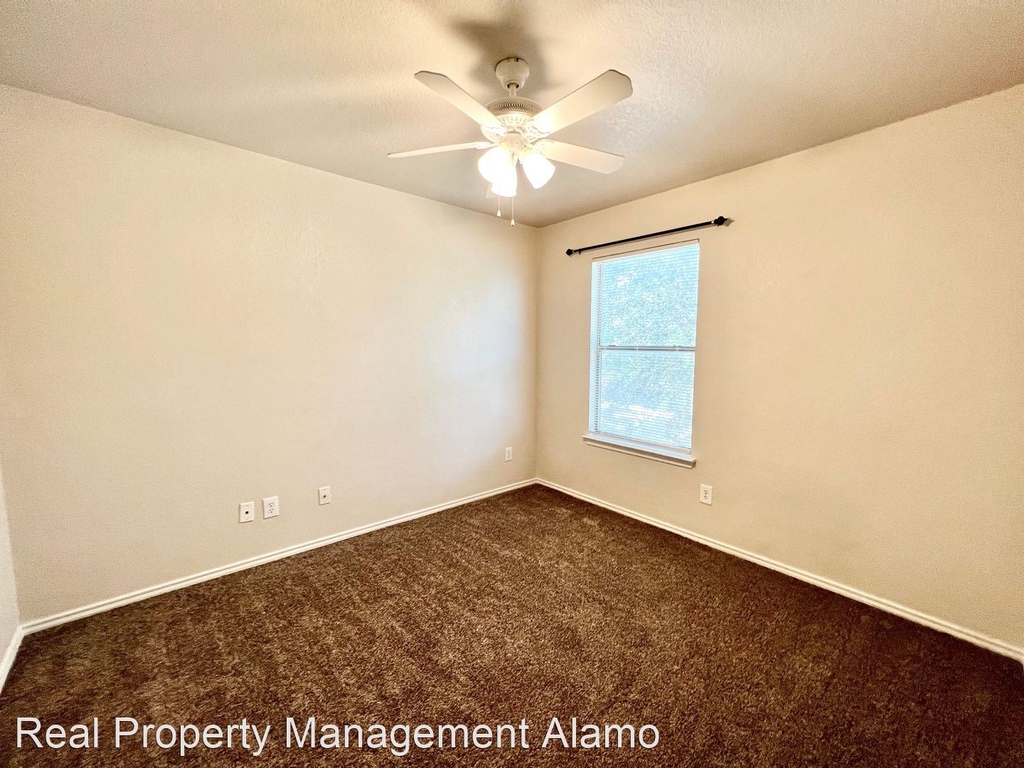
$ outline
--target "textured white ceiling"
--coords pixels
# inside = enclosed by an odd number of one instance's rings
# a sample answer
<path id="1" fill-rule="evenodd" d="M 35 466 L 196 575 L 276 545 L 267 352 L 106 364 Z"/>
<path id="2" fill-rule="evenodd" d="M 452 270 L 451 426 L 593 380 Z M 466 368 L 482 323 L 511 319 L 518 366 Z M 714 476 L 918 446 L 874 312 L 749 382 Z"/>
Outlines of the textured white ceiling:
<path id="1" fill-rule="evenodd" d="M 494 211 L 474 166 L 477 152 L 388 160 L 388 151 L 479 139 L 476 125 L 412 78 L 421 68 L 445 73 L 484 103 L 501 94 L 492 66 L 506 55 L 524 56 L 534 72 L 522 94 L 546 106 L 610 67 L 633 78 L 632 98 L 559 133 L 558 139 L 627 155 L 623 169 L 610 177 L 562 166 L 542 191 L 525 190 L 516 201 L 519 221 L 544 225 L 843 137 L 1024 81 L 1024 3 L 1019 0 L 675 0 L 567 0 L 563 2 L 514 2 L 494 0 L 276 0 L 106 0 L 100 1 L 0 0 L 0 81 L 284 159 L 476 210 Z"/>

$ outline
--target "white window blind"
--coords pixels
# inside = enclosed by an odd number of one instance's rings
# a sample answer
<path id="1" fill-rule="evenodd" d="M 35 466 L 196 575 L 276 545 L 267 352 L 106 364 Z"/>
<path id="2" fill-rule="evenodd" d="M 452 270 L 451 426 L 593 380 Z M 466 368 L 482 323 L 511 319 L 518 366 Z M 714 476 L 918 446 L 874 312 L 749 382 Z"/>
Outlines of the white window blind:
<path id="1" fill-rule="evenodd" d="M 593 261 L 592 268 L 592 291 L 590 425 L 591 437 L 605 436 L 646 446 L 688 454 L 691 446 L 694 362 L 695 363 L 699 244 L 692 242 L 657 251 Z"/>

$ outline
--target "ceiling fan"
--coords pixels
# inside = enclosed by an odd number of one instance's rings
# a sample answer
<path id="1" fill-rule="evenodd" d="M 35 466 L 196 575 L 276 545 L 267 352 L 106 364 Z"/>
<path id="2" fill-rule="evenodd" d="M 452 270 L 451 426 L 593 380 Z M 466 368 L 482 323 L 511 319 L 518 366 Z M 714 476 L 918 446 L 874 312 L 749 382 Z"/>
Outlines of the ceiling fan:
<path id="1" fill-rule="evenodd" d="M 489 184 L 488 196 L 514 198 L 517 193 L 518 180 L 517 165 L 521 165 L 528 182 L 537 190 L 550 180 L 555 170 L 552 160 L 607 174 L 619 169 L 624 161 L 622 156 L 549 139 L 552 134 L 632 95 L 632 86 L 629 77 L 610 69 L 544 110 L 536 103 L 517 95 L 529 76 L 528 62 L 514 56 L 498 62 L 494 73 L 508 94 L 483 106 L 445 75 L 426 71 L 415 73 L 418 80 L 478 123 L 486 140 L 391 153 L 387 157 L 399 158 L 461 150 L 488 150 L 479 158 L 478 169 Z"/>

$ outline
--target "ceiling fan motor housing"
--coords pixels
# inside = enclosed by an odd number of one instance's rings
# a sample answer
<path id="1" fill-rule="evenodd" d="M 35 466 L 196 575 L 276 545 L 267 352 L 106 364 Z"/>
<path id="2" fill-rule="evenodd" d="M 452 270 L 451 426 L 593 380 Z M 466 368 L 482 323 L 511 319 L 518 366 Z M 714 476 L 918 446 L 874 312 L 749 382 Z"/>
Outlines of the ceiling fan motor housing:
<path id="1" fill-rule="evenodd" d="M 541 111 L 541 106 L 530 100 L 515 96 L 500 98 L 490 102 L 486 106 L 487 110 L 496 117 L 507 133 L 521 133 L 527 139 L 538 138 L 541 134 L 528 124 L 532 118 Z M 488 130 L 487 126 L 482 126 L 483 133 L 490 141 L 500 139 L 500 135 Z"/>
<path id="2" fill-rule="evenodd" d="M 486 105 L 487 110 L 496 117 L 507 134 L 520 134 L 526 143 L 533 141 L 542 135 L 529 125 L 532 118 L 542 110 L 541 105 L 517 95 L 518 90 L 524 85 L 529 75 L 529 68 L 525 60 L 517 57 L 503 59 L 495 66 L 495 73 L 504 88 L 508 89 L 508 95 L 492 101 Z M 500 141 L 502 136 L 482 125 L 483 134 L 491 141 Z"/>

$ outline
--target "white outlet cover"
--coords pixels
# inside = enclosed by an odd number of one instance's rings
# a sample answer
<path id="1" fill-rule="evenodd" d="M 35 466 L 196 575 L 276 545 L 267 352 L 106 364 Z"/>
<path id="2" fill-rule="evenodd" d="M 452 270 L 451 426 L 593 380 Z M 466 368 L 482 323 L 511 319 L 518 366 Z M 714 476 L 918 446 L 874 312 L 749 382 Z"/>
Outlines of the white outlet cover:
<path id="1" fill-rule="evenodd" d="M 253 522 L 255 518 L 255 502 L 239 503 L 239 523 Z"/>
<path id="2" fill-rule="evenodd" d="M 505 461 L 507 462 L 512 460 L 512 448 L 510 447 L 506 447 L 505 452 Z"/>
<path id="3" fill-rule="evenodd" d="M 323 486 L 318 489 L 318 499 L 320 505 L 326 505 L 331 503 L 331 486 Z"/>
<path id="4" fill-rule="evenodd" d="M 280 511 L 279 506 L 279 501 L 277 496 L 263 498 L 263 515 L 264 519 L 272 518 L 278 516 Z"/>
<path id="5" fill-rule="evenodd" d="M 712 505 L 712 486 L 701 484 L 700 487 L 700 494 L 699 499 L 702 504 Z"/>

